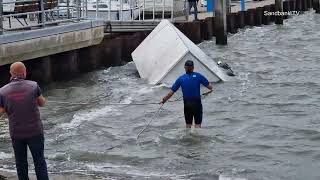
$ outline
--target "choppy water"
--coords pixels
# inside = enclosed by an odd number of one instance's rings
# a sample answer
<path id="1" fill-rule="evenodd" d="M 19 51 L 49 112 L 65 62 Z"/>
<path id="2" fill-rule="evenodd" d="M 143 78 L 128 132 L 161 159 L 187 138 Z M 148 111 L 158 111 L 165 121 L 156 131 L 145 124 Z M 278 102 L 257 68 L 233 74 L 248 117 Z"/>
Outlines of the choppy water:
<path id="1" fill-rule="evenodd" d="M 310 12 L 285 21 L 285 26 L 271 25 L 244 30 L 229 37 L 229 45 L 224 47 L 216 46 L 214 42 L 204 42 L 199 46 L 214 59 L 228 62 L 237 74 L 235 81 L 215 84 L 215 91 L 203 100 L 204 108 L 204 118 L 203 129 L 190 132 L 184 129 L 182 102 L 166 104 L 157 116 L 158 105 L 138 105 L 134 106 L 118 105 L 107 105 L 111 103 L 159 102 L 169 89 L 161 86 L 154 87 L 139 79 L 134 64 L 130 63 L 122 67 L 115 67 L 87 74 L 71 81 L 55 83 L 46 88 L 44 93 L 51 101 L 92 102 L 86 105 L 66 105 L 51 103 L 41 110 L 46 132 L 46 152 L 50 172 L 71 172 L 88 174 L 97 179 L 200 179 L 218 179 L 219 174 L 253 180 L 302 180 L 320 180 L 320 112 L 320 16 Z M 14 161 L 6 123 L 0 120 L 0 168 L 14 169 Z M 136 136 L 150 118 L 154 118 L 151 125 L 141 136 L 137 143 Z M 173 99 L 181 97 L 179 92 Z"/>

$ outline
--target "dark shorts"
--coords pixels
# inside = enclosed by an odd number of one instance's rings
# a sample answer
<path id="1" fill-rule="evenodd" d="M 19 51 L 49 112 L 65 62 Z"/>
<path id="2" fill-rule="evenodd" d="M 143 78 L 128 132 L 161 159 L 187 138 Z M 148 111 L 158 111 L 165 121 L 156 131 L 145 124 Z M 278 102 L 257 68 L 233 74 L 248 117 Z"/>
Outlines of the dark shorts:
<path id="1" fill-rule="evenodd" d="M 193 118 L 195 122 L 195 124 L 201 124 L 202 122 L 202 113 L 203 115 L 201 99 L 194 99 L 192 100 L 184 100 L 184 112 L 186 124 L 192 124 Z"/>

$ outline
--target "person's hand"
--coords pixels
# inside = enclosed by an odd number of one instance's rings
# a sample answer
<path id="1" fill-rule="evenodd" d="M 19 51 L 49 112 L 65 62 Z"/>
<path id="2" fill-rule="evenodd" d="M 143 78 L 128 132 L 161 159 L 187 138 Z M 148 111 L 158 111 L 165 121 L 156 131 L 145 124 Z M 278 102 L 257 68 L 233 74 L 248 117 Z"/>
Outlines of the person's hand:
<path id="1" fill-rule="evenodd" d="M 214 90 L 210 89 L 209 91 L 202 94 L 204 96 L 208 95 L 209 94 Z"/>
<path id="2" fill-rule="evenodd" d="M 163 104 L 167 101 L 163 98 L 161 102 L 158 104 Z"/>

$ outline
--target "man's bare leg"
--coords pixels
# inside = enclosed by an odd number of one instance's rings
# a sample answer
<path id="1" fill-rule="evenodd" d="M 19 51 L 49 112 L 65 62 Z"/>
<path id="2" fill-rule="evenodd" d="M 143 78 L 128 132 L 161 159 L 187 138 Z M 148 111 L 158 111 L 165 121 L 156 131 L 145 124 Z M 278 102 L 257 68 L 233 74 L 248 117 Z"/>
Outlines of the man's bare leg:
<path id="1" fill-rule="evenodd" d="M 201 128 L 201 124 L 195 124 L 195 128 Z"/>
<path id="2" fill-rule="evenodd" d="M 186 124 L 186 128 L 191 128 L 192 126 L 192 124 Z"/>

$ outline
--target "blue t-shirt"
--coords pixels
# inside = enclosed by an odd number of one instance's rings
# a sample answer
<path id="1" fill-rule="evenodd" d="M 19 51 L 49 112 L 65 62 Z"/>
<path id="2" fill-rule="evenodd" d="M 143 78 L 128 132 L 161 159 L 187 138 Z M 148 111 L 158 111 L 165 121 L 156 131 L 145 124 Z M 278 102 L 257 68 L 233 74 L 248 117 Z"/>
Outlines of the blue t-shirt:
<path id="1" fill-rule="evenodd" d="M 192 72 L 191 74 L 184 74 L 179 77 L 175 82 L 171 88 L 172 91 L 175 92 L 181 87 L 182 88 L 183 98 L 186 99 L 199 99 L 201 98 L 200 91 L 200 84 L 204 85 L 206 88 L 209 84 L 209 83 L 207 79 L 201 74 L 196 72 Z"/>

